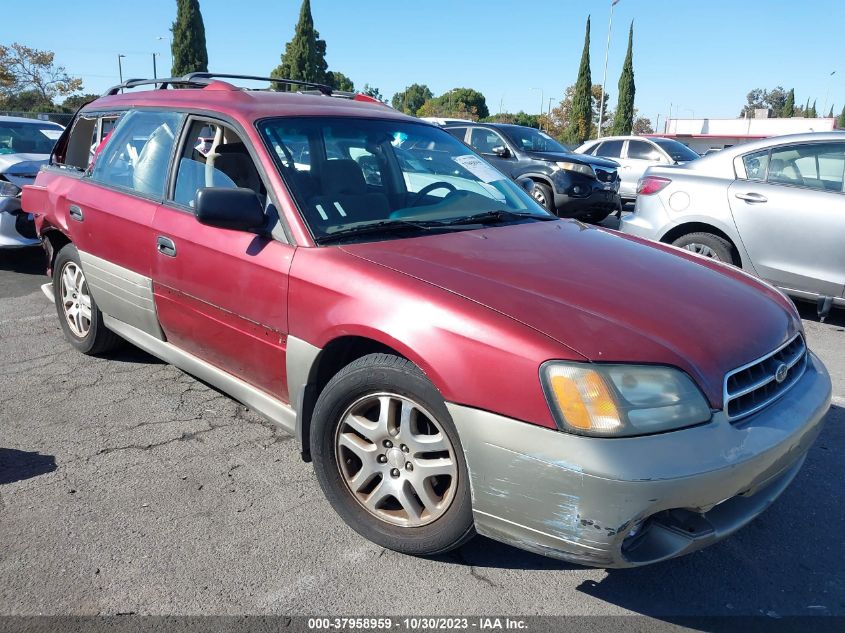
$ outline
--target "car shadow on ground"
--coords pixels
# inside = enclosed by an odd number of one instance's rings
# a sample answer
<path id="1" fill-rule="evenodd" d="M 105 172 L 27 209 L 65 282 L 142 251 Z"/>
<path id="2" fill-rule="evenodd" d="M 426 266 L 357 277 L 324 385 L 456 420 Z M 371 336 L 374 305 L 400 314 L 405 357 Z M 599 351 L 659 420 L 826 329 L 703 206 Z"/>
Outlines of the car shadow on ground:
<path id="1" fill-rule="evenodd" d="M 0 270 L 4 270 L 21 274 L 44 276 L 46 268 L 45 254 L 43 250 L 40 246 L 16 249 L 4 249 L 0 250 Z"/>
<path id="2" fill-rule="evenodd" d="M 57 470 L 55 457 L 51 455 L 43 455 L 37 452 L 30 452 L 7 448 L 0 448 L 0 485 L 7 484 L 31 478 Z"/>
<path id="3" fill-rule="evenodd" d="M 845 461 L 841 458 L 845 443 L 845 408 L 834 405 L 828 414 L 826 424 L 796 479 L 770 509 L 734 535 L 704 550 L 666 562 L 632 569 L 607 569 L 601 581 L 586 579 L 576 588 L 579 592 L 636 613 L 664 619 L 686 616 L 766 616 L 773 618 L 789 615 L 845 615 L 845 574 L 841 568 L 845 556 L 845 516 L 841 502 L 841 483 L 845 478 Z M 485 538 L 477 538 L 457 551 L 438 558 L 444 562 L 486 568 L 561 571 L 585 569 L 578 566 L 522 551 Z"/>
<path id="4" fill-rule="evenodd" d="M 802 319 L 811 321 L 820 322 L 818 311 L 816 304 L 806 301 L 794 301 L 795 304 Z M 823 324 L 841 328 L 845 327 L 845 309 L 836 307 L 830 311 Z"/>

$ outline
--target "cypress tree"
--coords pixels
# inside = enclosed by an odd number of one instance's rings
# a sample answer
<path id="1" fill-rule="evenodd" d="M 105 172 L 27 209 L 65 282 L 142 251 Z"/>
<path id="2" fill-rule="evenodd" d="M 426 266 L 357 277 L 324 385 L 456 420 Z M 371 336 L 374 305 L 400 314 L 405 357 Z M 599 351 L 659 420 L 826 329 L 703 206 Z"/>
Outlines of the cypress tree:
<path id="1" fill-rule="evenodd" d="M 578 77 L 576 82 L 567 134 L 569 142 L 580 144 L 587 140 L 591 137 L 593 116 L 592 101 L 592 84 L 590 68 L 590 17 L 588 16 L 586 27 L 585 39 Z"/>
<path id="2" fill-rule="evenodd" d="M 208 59 L 204 25 L 198 0 L 177 0 L 177 17 L 171 28 L 172 36 L 171 50 L 172 56 L 172 76 L 177 77 L 192 72 L 208 72 Z"/>
<path id="3" fill-rule="evenodd" d="M 810 105 L 809 98 L 808 98 L 803 114 L 804 118 L 809 118 L 810 114 Z"/>
<path id="4" fill-rule="evenodd" d="M 788 94 L 782 110 L 780 116 L 783 118 L 790 118 L 794 116 L 795 112 L 795 98 L 794 89 L 791 89 Z"/>
<path id="5" fill-rule="evenodd" d="M 818 114 L 817 115 L 816 102 L 815 100 L 809 112 L 809 118 L 817 118 Z"/>
<path id="6" fill-rule="evenodd" d="M 303 0 L 293 39 L 287 43 L 279 65 L 271 73 L 271 77 L 275 77 L 320 83 L 327 83 L 327 63 L 325 59 L 326 47 L 325 41 L 320 39 L 319 33 L 314 27 L 310 4 L 310 0 Z M 278 85 L 274 88 L 288 89 Z"/>
<path id="7" fill-rule="evenodd" d="M 635 92 L 635 86 L 633 64 L 633 20 L 629 30 L 629 39 L 627 52 L 618 85 L 619 93 L 614 123 L 612 129 L 614 135 L 630 135 L 633 127 Z"/>
<path id="8" fill-rule="evenodd" d="M 827 118 L 834 118 L 834 105 L 832 104 L 829 112 L 827 116 Z"/>
<path id="9" fill-rule="evenodd" d="M 837 126 L 840 128 L 845 128 L 845 106 L 843 106 L 843 108 L 842 112 L 839 117 L 837 122 Z"/>

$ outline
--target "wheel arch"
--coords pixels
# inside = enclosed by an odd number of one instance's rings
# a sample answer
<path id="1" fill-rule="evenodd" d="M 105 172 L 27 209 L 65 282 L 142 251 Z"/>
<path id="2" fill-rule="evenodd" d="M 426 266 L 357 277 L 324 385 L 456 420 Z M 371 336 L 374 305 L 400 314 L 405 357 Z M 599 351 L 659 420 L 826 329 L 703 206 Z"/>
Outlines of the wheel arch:
<path id="1" fill-rule="evenodd" d="M 698 221 L 689 221 L 674 227 L 668 231 L 658 240 L 663 243 L 670 244 L 681 237 L 693 233 L 710 233 L 719 237 L 727 241 L 731 246 L 733 250 L 734 265 L 744 269 L 744 264 L 741 244 L 726 232 L 714 224 Z"/>
<path id="2" fill-rule="evenodd" d="M 42 229 L 41 234 L 42 239 L 47 251 L 47 266 L 48 264 L 47 274 L 51 276 L 57 254 L 66 245 L 72 243 L 72 240 L 61 230 L 55 227 L 50 226 Z"/>

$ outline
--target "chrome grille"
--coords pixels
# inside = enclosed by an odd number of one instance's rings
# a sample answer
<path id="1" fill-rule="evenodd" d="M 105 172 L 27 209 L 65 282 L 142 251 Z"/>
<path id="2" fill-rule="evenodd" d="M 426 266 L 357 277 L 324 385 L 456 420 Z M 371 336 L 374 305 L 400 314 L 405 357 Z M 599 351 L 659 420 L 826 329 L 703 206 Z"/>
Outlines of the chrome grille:
<path id="1" fill-rule="evenodd" d="M 798 334 L 788 342 L 779 348 L 763 357 L 730 372 L 726 375 L 724 385 L 724 405 L 728 420 L 735 422 L 760 410 L 784 394 L 800 379 L 806 369 L 807 349 L 801 334 Z"/>

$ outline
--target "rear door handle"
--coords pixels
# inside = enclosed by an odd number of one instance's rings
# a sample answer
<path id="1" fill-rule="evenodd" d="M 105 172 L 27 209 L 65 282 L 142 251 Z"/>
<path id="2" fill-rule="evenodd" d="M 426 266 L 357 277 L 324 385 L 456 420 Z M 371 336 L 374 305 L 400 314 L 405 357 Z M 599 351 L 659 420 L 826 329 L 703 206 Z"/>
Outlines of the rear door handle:
<path id="1" fill-rule="evenodd" d="M 80 222 L 84 221 L 84 215 L 81 208 L 76 205 L 69 205 L 69 216 L 73 219 Z"/>
<path id="2" fill-rule="evenodd" d="M 752 193 L 739 193 L 735 194 L 735 197 L 746 202 L 751 203 L 763 203 L 767 202 L 767 198 L 761 194 L 750 192 Z"/>
<path id="3" fill-rule="evenodd" d="M 171 239 L 161 236 L 157 236 L 157 248 L 158 252 L 166 256 L 172 257 L 176 257 L 176 247 L 174 243 Z"/>

